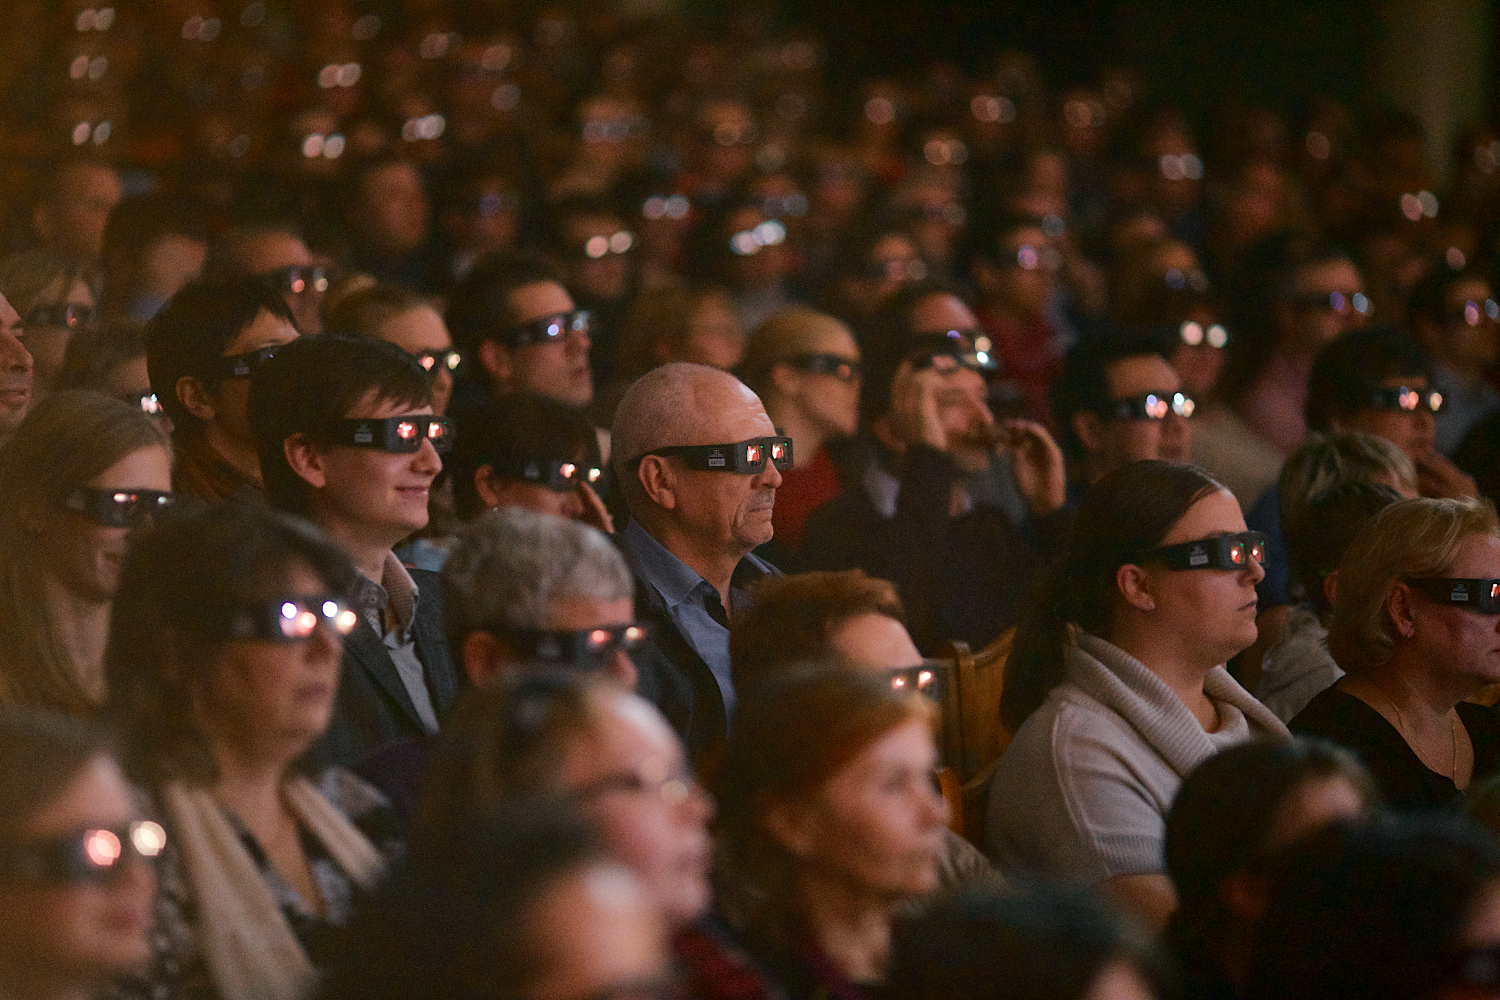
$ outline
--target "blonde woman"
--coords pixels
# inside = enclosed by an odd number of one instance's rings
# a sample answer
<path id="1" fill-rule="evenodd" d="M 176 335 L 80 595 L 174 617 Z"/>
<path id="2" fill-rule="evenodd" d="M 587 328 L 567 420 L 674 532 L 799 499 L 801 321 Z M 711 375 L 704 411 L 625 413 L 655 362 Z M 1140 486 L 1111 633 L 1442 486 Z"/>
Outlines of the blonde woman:
<path id="1" fill-rule="evenodd" d="M 1345 677 L 1313 699 L 1290 723 L 1294 731 L 1329 738 L 1357 751 L 1375 778 L 1386 801 L 1394 808 L 1456 807 L 1471 784 L 1500 770 L 1500 716 L 1491 708 L 1465 703 L 1466 698 L 1500 679 L 1500 524 L 1489 500 L 1420 498 L 1401 501 L 1384 509 L 1354 538 L 1339 568 L 1328 646 Z"/>

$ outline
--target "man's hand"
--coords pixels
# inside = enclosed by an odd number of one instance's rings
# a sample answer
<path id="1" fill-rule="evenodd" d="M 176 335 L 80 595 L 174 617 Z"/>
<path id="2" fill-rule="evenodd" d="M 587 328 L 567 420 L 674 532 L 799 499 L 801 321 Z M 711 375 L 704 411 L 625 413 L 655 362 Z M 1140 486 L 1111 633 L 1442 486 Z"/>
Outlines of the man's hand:
<path id="1" fill-rule="evenodd" d="M 612 519 L 605 505 L 589 483 L 580 478 L 576 482 L 576 490 L 583 505 L 582 522 L 587 524 L 606 534 L 614 534 L 614 528 Z"/>
<path id="2" fill-rule="evenodd" d="M 925 444 L 939 451 L 947 452 L 948 446 L 948 435 L 941 422 L 937 402 L 937 396 L 943 369 L 940 363 L 946 362 L 949 367 L 958 367 L 952 359 L 940 357 L 932 359 L 932 365 L 917 369 L 910 360 L 903 362 L 897 372 L 892 385 L 890 419 L 893 432 L 902 446 L 907 447 Z"/>
<path id="3" fill-rule="evenodd" d="M 1042 515 L 1052 513 L 1062 506 L 1066 498 L 1066 471 L 1064 459 L 1060 449 L 1045 428 L 1035 422 L 1019 419 L 1009 419 L 1001 423 L 1007 437 L 1007 446 L 1013 453 L 1013 474 L 1019 491 L 1033 514 Z"/>
<path id="4" fill-rule="evenodd" d="M 1424 497 L 1443 498 L 1477 497 L 1479 493 L 1475 480 L 1464 472 L 1449 459 L 1433 449 L 1425 454 L 1412 456 L 1417 473 L 1419 493 Z"/>

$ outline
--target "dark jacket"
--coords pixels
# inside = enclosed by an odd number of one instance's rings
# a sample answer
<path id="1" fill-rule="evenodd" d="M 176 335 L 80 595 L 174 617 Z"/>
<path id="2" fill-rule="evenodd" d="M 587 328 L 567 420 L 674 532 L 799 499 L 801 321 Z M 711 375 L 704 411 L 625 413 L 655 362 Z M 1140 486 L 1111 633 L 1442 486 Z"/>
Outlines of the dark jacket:
<path id="1" fill-rule="evenodd" d="M 862 484 L 863 470 L 857 455 L 844 473 L 845 492 L 814 511 L 805 525 L 802 554 L 811 570 L 859 569 L 897 584 L 908 614 L 910 630 L 919 649 L 929 656 L 943 640 L 961 639 L 977 650 L 1017 623 L 1033 577 L 1063 535 L 1070 515 L 1065 508 L 1017 527 L 1003 509 L 982 504 L 955 518 L 950 511 L 952 491 L 962 474 L 948 455 L 922 445 L 907 452 L 894 517 L 884 518 Z"/>
<path id="2" fill-rule="evenodd" d="M 403 737 L 423 737 L 426 732 L 382 639 L 361 616 L 354 630 L 345 639 L 339 691 L 329 728 L 308 753 L 317 767 L 336 766 L 349 767 L 393 740 Z M 413 629 L 417 656 L 423 665 L 434 709 L 441 719 L 457 696 L 458 684 L 455 667 L 443 632 L 439 574 L 413 568 L 407 570 L 420 590 Z"/>
<path id="3" fill-rule="evenodd" d="M 619 546 L 635 578 L 635 607 L 637 620 L 647 623 L 650 638 L 631 657 L 639 675 L 638 694 L 655 704 L 683 740 L 692 763 L 698 768 L 713 761 L 727 740 L 729 722 L 718 683 L 712 671 L 678 627 L 661 593 L 638 573 L 627 546 Z M 734 590 L 746 590 L 767 575 L 779 575 L 779 570 L 751 554 L 741 561 L 730 584 Z"/>

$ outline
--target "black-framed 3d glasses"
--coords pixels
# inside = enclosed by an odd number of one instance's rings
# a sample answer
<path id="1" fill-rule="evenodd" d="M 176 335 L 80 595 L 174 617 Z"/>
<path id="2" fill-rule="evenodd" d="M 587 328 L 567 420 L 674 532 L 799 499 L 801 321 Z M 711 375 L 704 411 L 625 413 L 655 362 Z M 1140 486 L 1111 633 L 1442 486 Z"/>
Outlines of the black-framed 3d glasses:
<path id="1" fill-rule="evenodd" d="M 252 351 L 234 355 L 228 355 L 215 360 L 213 373 L 222 377 L 233 378 L 249 377 L 259 368 L 273 357 L 283 345 L 278 344 L 265 347 Z"/>
<path id="2" fill-rule="evenodd" d="M 422 414 L 377 419 L 373 418 L 352 418 L 335 421 L 322 436 L 326 444 L 373 448 L 395 454 L 409 454 L 419 451 L 424 440 L 430 442 L 438 453 L 447 453 L 453 448 L 454 426 L 445 418 Z"/>
<path id="3" fill-rule="evenodd" d="M 792 468 L 792 439 L 788 437 L 761 437 L 735 443 L 685 446 L 669 446 L 649 451 L 647 455 L 680 458 L 688 468 L 700 471 L 730 472 L 745 475 L 758 474 L 764 470 L 768 461 L 780 472 Z M 637 465 L 646 455 L 636 459 Z"/>
<path id="4" fill-rule="evenodd" d="M 24 326 L 45 326 L 69 329 L 77 329 L 93 325 L 97 312 L 94 306 L 81 303 L 60 303 L 36 306 L 25 316 Z"/>
<path id="5" fill-rule="evenodd" d="M 114 528 L 132 528 L 148 522 L 155 516 L 171 508 L 177 501 L 172 492 L 140 489 L 125 490 L 79 486 L 71 490 L 64 499 L 64 508 L 85 517 L 99 526 Z"/>
<path id="6" fill-rule="evenodd" d="M 87 828 L 56 839 L 0 847 L 0 877 L 58 886 L 105 885 L 123 875 L 126 861 L 132 856 L 152 865 L 167 844 L 166 833 L 160 825 L 151 821 L 136 821 L 120 827 Z"/>
<path id="7" fill-rule="evenodd" d="M 1468 607 L 1483 614 L 1500 616 L 1500 579 L 1452 578 L 1430 578 L 1426 579 L 1406 578 L 1403 582 L 1438 603 Z"/>
<path id="8" fill-rule="evenodd" d="M 230 638 L 260 640 L 281 643 L 295 643 L 309 638 L 320 623 L 325 624 L 340 636 L 348 635 L 358 622 L 357 614 L 342 597 L 332 594 L 288 595 L 242 607 L 231 616 L 227 630 Z"/>
<path id="9" fill-rule="evenodd" d="M 162 417 L 165 413 L 165 409 L 155 392 L 145 391 L 146 392 L 130 393 L 118 397 L 123 401 L 139 408 L 141 412 L 154 417 Z"/>
<path id="10" fill-rule="evenodd" d="M 649 637 L 649 630 L 644 623 L 632 622 L 625 624 L 578 630 L 497 629 L 496 634 L 506 642 L 515 655 L 538 662 L 588 672 L 610 669 L 617 652 L 631 653 L 640 650 Z"/>
<path id="11" fill-rule="evenodd" d="M 1369 409 L 1392 412 L 1427 412 L 1435 415 L 1445 412 L 1448 407 L 1448 401 L 1441 392 L 1430 389 L 1417 389 L 1404 386 L 1396 387 L 1372 387 L 1366 395 L 1365 404 Z"/>
<path id="12" fill-rule="evenodd" d="M 261 276 L 269 282 L 282 294 L 299 294 L 310 291 L 320 293 L 326 291 L 330 283 L 328 275 L 322 267 L 291 265 L 263 273 Z"/>
<path id="13" fill-rule="evenodd" d="M 570 459 L 554 459 L 535 457 L 526 457 L 513 460 L 489 462 L 492 473 L 500 479 L 530 482 L 544 487 L 555 492 L 564 493 L 573 491 L 580 482 L 595 484 L 601 478 L 602 470 L 600 466 L 592 466 Z"/>
<path id="14" fill-rule="evenodd" d="M 834 354 L 818 353 L 810 353 L 789 357 L 785 362 L 794 368 L 811 374 L 829 376 L 844 382 L 852 382 L 860 377 L 862 369 L 859 361 Z"/>
<path id="15" fill-rule="evenodd" d="M 931 366 L 933 359 L 937 357 L 950 357 L 961 366 L 980 371 L 989 371 L 997 368 L 998 364 L 990 351 L 991 345 L 989 339 L 982 331 L 975 329 L 951 329 L 944 332 L 924 333 L 908 337 L 905 357 L 919 369 Z"/>
<path id="16" fill-rule="evenodd" d="M 1247 568 L 1252 561 L 1263 566 L 1267 558 L 1268 542 L 1266 534 L 1256 531 L 1246 531 L 1155 548 L 1142 554 L 1139 561 L 1159 563 L 1173 570 L 1215 569 L 1228 570 L 1241 570 Z"/>
<path id="17" fill-rule="evenodd" d="M 1185 418 L 1191 418 L 1196 408 L 1196 401 L 1179 391 L 1175 392 L 1149 392 L 1119 400 L 1113 400 L 1102 408 L 1102 415 L 1128 420 L 1147 420 L 1156 421 L 1165 420 L 1170 414 Z"/>
<path id="18" fill-rule="evenodd" d="M 575 310 L 571 312 L 555 314 L 515 325 L 497 338 L 507 346 L 513 348 L 561 341 L 571 334 L 587 335 L 590 327 L 590 313 L 586 310 Z"/>
<path id="19" fill-rule="evenodd" d="M 462 359 L 459 351 L 451 348 L 443 350 L 436 350 L 419 352 L 413 355 L 424 370 L 431 374 L 446 370 L 450 372 L 456 371 L 459 367 Z"/>

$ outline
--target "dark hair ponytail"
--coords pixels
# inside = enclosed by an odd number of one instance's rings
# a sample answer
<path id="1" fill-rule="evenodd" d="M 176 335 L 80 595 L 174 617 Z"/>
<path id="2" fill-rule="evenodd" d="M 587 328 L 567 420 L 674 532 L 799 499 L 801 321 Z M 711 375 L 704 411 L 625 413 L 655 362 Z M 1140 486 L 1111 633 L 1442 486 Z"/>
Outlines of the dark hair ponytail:
<path id="1" fill-rule="evenodd" d="M 1117 568 L 1158 545 L 1171 528 L 1201 497 L 1225 488 L 1201 469 L 1148 459 L 1122 466 L 1092 486 L 1075 514 L 1065 552 L 1034 588 L 1006 664 L 1001 703 L 1002 723 L 1014 733 L 1064 677 L 1064 651 L 1073 627 L 1108 638 L 1116 593 L 1115 576 Z"/>

